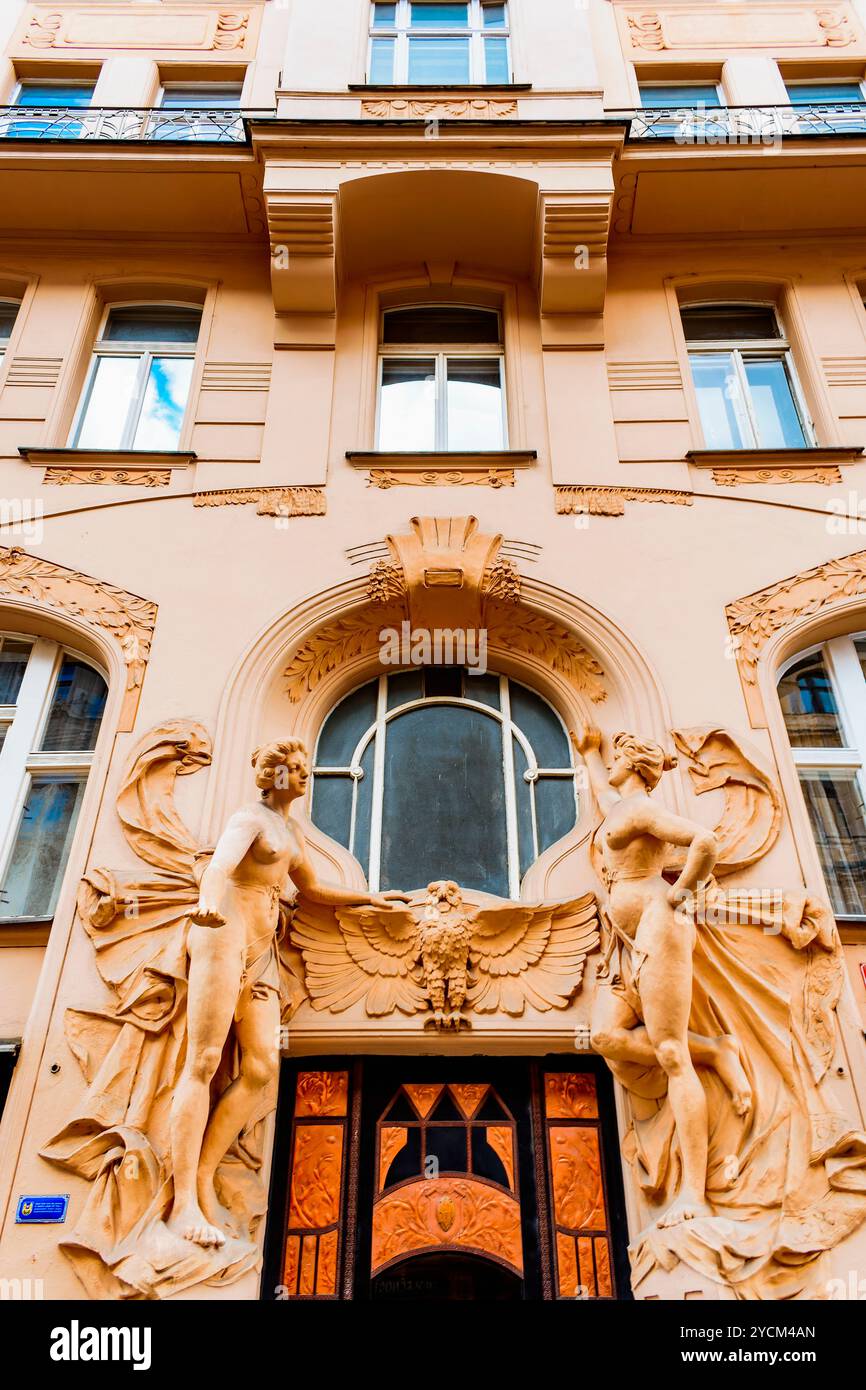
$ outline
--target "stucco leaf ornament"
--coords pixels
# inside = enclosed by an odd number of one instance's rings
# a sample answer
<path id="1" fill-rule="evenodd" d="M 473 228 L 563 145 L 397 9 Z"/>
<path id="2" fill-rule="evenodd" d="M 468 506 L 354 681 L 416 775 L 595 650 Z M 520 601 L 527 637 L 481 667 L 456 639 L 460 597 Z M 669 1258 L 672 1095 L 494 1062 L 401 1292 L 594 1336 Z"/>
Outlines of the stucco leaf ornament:
<path id="1" fill-rule="evenodd" d="M 337 909 L 297 899 L 290 938 L 304 957 L 307 987 L 313 1009 L 341 1013 L 361 1001 L 370 1018 L 432 1011 L 425 1025 L 445 1029 L 469 1026 L 465 1012 L 523 1014 L 527 1004 L 541 1012 L 566 1008 L 580 986 L 587 955 L 599 946 L 597 903 L 592 892 L 570 902 L 526 904 L 477 895 L 482 900 L 473 905 L 454 881 L 437 881 L 407 907 L 383 911 L 368 907 Z"/>

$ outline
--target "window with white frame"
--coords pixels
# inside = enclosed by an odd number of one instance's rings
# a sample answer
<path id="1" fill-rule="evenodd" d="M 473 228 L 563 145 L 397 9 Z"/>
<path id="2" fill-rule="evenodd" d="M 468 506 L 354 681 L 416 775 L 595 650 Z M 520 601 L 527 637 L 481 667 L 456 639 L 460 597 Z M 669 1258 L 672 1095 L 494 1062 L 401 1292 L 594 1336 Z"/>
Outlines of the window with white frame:
<path id="1" fill-rule="evenodd" d="M 778 692 L 790 743 L 834 911 L 841 916 L 866 918 L 866 634 L 838 637 L 792 660 L 783 671 L 778 683 Z"/>
<path id="2" fill-rule="evenodd" d="M 432 3 L 428 0 L 396 0 L 396 3 L 374 3 L 371 8 L 371 32 L 367 81 L 372 84 L 417 85 L 505 85 L 511 82 L 507 4 L 484 0 L 466 0 L 462 3 Z"/>
<path id="3" fill-rule="evenodd" d="M 773 304 L 724 304 L 714 303 L 683 306 L 681 315 L 706 449 L 799 448 L 810 446 L 814 441 L 788 344 L 781 330 Z"/>
<path id="4" fill-rule="evenodd" d="M 0 920 L 46 918 L 52 916 L 59 893 L 104 710 L 107 690 L 103 676 L 87 661 L 53 641 L 14 634 L 0 634 Z"/>
<path id="5" fill-rule="evenodd" d="M 866 82 L 851 80 L 826 81 L 805 79 L 786 83 L 788 99 L 796 114 L 796 128 L 801 133 L 853 132 L 860 133 L 866 131 Z"/>
<path id="6" fill-rule="evenodd" d="M 470 451 L 497 450 L 507 447 L 504 382 L 504 355 L 499 315 L 496 310 L 458 305 L 425 306 L 385 309 L 382 320 L 379 371 L 377 448 L 386 451 Z"/>
<path id="7" fill-rule="evenodd" d="M 19 83 L 13 96 L 12 109 L 6 109 L 0 118 L 0 134 L 5 138 L 78 138 L 84 130 L 83 120 L 70 113 L 79 108 L 86 108 L 91 105 L 95 88 L 94 81 L 27 79 Z M 25 115 L 28 108 L 34 110 L 32 115 Z"/>
<path id="8" fill-rule="evenodd" d="M 661 113 L 648 116 L 643 123 L 645 128 L 651 127 L 654 134 L 685 138 L 694 131 L 699 131 L 709 122 L 714 124 L 718 120 L 717 113 L 725 107 L 720 84 L 711 83 L 641 83 L 639 89 L 641 110 Z M 640 133 L 641 121 L 638 117 L 636 124 Z"/>
<path id="9" fill-rule="evenodd" d="M 241 108 L 242 82 L 222 83 L 212 82 L 178 83 L 167 81 L 161 87 L 158 104 L 161 110 L 187 113 L 183 127 L 175 121 L 153 121 L 152 139 L 182 139 L 210 141 L 233 138 L 238 134 L 241 123 L 240 116 L 232 115 Z"/>
<path id="10" fill-rule="evenodd" d="M 176 450 L 179 445 L 190 389 L 202 311 L 195 305 L 146 305 L 115 306 L 107 310 L 97 343 L 70 441 L 73 447 L 120 450 Z"/>
<path id="11" fill-rule="evenodd" d="M 0 362 L 1 364 L 8 346 L 20 306 L 20 301 L 9 299 L 0 298 Z"/>
<path id="12" fill-rule="evenodd" d="M 318 740 L 313 775 L 312 819 L 326 834 L 349 849 L 362 864 L 372 891 L 420 888 L 437 879 L 453 878 L 463 886 L 517 899 L 522 878 L 536 858 L 575 826 L 578 812 L 576 779 L 569 739 L 559 716 L 537 693 L 503 675 L 473 673 L 462 667 L 430 666 L 379 677 L 344 697 L 325 721 Z"/>

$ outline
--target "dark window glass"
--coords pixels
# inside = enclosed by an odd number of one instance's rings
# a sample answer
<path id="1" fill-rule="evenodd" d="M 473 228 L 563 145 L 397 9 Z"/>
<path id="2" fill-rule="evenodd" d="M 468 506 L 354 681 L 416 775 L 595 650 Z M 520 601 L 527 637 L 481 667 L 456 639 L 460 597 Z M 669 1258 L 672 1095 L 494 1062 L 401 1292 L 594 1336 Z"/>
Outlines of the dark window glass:
<path id="1" fill-rule="evenodd" d="M 790 668 L 779 681 L 778 692 L 790 742 L 795 747 L 842 747 L 844 743 L 836 700 L 821 653 L 814 653 Z"/>
<path id="2" fill-rule="evenodd" d="M 532 746 L 538 766 L 550 768 L 568 767 L 570 760 L 569 744 L 565 731 L 552 710 L 540 696 L 515 682 L 510 682 L 511 713 L 513 721 L 527 737 Z"/>
<path id="3" fill-rule="evenodd" d="M 540 777 L 535 784 L 536 818 L 540 853 L 568 833 L 576 824 L 577 814 L 573 778 L 548 778 Z"/>
<path id="4" fill-rule="evenodd" d="M 344 845 L 348 845 L 350 832 L 352 793 L 353 782 L 349 776 L 316 776 L 314 784 L 313 809 L 313 820 L 326 835 Z"/>
<path id="5" fill-rule="evenodd" d="M 474 710 L 453 706 L 435 706 L 418 709 L 396 718 L 388 727 L 382 829 L 381 888 L 418 888 L 438 878 L 453 878 L 464 886 L 508 897 L 508 860 L 500 725 L 493 719 Z"/>
<path id="6" fill-rule="evenodd" d="M 457 306 L 424 306 L 388 310 L 384 313 L 382 343 L 403 345 L 418 344 L 498 344 L 500 340 L 499 315 L 495 310 Z"/>
<path id="7" fill-rule="evenodd" d="M 389 1168 L 384 1185 L 385 1190 L 403 1181 L 420 1176 L 422 1170 L 421 1147 L 421 1132 L 419 1127 L 410 1125 L 407 1129 L 407 1141 L 403 1148 L 395 1155 Z"/>
<path id="8" fill-rule="evenodd" d="M 464 692 L 465 698 L 482 703 L 496 710 L 500 710 L 500 685 L 499 676 L 492 674 L 474 674 L 473 669 L 467 668 L 467 678 L 464 683 Z"/>
<path id="9" fill-rule="evenodd" d="M 425 697 L 430 698 L 461 698 L 463 691 L 463 667 L 430 666 L 425 669 Z"/>
<path id="10" fill-rule="evenodd" d="M 64 750 L 89 750 L 95 747 L 106 699 L 106 685 L 102 677 L 91 667 L 70 657 L 64 657 L 53 695 L 50 713 L 39 751 L 50 752 Z"/>
<path id="11" fill-rule="evenodd" d="M 0 302 L 0 348 L 4 345 L 10 338 L 16 319 L 19 307 L 18 303 L 8 301 Z"/>
<path id="12" fill-rule="evenodd" d="M 766 340 L 781 337 L 773 306 L 751 305 L 702 305 L 683 308 L 680 313 L 687 342 L 714 341 L 732 342 L 751 339 Z"/>
<path id="13" fill-rule="evenodd" d="M 10 639 L 3 639 L 0 649 L 0 705 L 12 705 L 16 703 L 31 649 L 31 643 Z"/>
<path id="14" fill-rule="evenodd" d="M 849 770 L 801 770 L 800 778 L 833 909 L 837 914 L 866 916 L 866 813 L 856 774 Z"/>
<path id="15" fill-rule="evenodd" d="M 85 786 L 83 781 L 58 775 L 33 778 L 23 810 L 14 848 L 3 886 L 0 917 L 49 917 L 55 906 Z"/>
<path id="16" fill-rule="evenodd" d="M 110 311 L 103 337 L 104 341 L 119 342 L 196 343 L 200 329 L 201 309 L 155 305 L 147 306 L 117 307 Z"/>
<path id="17" fill-rule="evenodd" d="M 435 1156 L 438 1161 L 440 1172 L 445 1173 L 449 1172 L 464 1173 L 468 1171 L 468 1139 L 466 1125 L 461 1123 L 450 1126 L 428 1126 L 426 1133 L 426 1157 Z"/>
<path id="18" fill-rule="evenodd" d="M 389 677 L 387 691 L 387 709 L 390 711 L 402 705 L 423 698 L 423 678 L 420 670 L 402 672 Z"/>
<path id="19" fill-rule="evenodd" d="M 331 767 L 348 766 L 355 748 L 362 735 L 374 722 L 376 714 L 377 692 L 377 682 L 373 681 L 351 693 L 335 707 L 323 727 L 316 752 L 317 765 Z"/>
<path id="20" fill-rule="evenodd" d="M 480 1126 L 473 1126 L 471 1133 L 472 1167 L 473 1174 L 500 1184 L 506 1188 L 510 1186 L 507 1173 L 501 1159 L 488 1142 L 486 1130 Z"/>

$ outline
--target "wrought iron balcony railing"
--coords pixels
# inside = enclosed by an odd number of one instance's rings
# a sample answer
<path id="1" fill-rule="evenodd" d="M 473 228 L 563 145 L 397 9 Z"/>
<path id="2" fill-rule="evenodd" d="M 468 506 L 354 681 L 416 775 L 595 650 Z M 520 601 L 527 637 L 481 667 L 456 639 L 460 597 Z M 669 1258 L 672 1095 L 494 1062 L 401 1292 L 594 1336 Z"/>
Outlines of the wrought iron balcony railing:
<path id="1" fill-rule="evenodd" d="M 247 137 L 242 113 L 236 108 L 139 108 L 0 106 L 0 140 L 16 139 L 45 141 L 70 140 L 97 142 L 188 142 L 230 144 L 244 143 Z"/>
<path id="2" fill-rule="evenodd" d="M 686 145 L 701 144 L 711 145 L 760 143 L 773 144 L 786 137 L 866 135 L 866 103 L 850 103 L 738 107 L 653 107 L 632 111 L 629 138 L 639 140 L 664 140 Z"/>

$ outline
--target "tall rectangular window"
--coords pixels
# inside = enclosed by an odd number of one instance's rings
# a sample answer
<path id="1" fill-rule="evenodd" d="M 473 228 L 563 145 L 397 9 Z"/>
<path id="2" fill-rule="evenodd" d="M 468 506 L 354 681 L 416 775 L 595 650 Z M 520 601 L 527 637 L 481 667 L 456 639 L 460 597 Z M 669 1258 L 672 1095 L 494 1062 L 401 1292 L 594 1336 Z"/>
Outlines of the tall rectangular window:
<path id="1" fill-rule="evenodd" d="M 715 304 L 684 307 L 681 312 L 706 449 L 807 448 L 812 441 L 804 407 L 797 388 L 789 346 L 783 336 L 772 305 L 726 305 Z"/>
<path id="2" fill-rule="evenodd" d="M 384 311 L 381 349 L 377 449 L 392 451 L 479 451 L 506 448 L 503 371 L 504 359 L 497 311 L 459 306 L 423 306 Z"/>
<path id="3" fill-rule="evenodd" d="M 370 84 L 421 85 L 508 85 L 511 79 L 507 6 L 503 3 L 489 3 L 485 0 L 463 0 L 459 3 L 433 3 L 429 0 L 396 0 L 396 3 L 374 3 L 372 7 L 368 78 Z"/>
<path id="4" fill-rule="evenodd" d="M 858 133 L 866 132 L 866 84 L 855 81 L 831 82 L 806 80 L 786 83 L 788 99 L 796 114 L 796 130 L 803 134 Z"/>
<path id="5" fill-rule="evenodd" d="M 161 90 L 159 102 L 160 111 L 171 114 L 164 116 L 155 114 L 150 121 L 150 139 L 180 139 L 216 142 L 238 140 L 243 134 L 243 124 L 239 113 L 242 91 L 242 83 L 220 83 L 202 82 L 185 84 L 165 82 Z"/>
<path id="6" fill-rule="evenodd" d="M 0 121 L 0 135 L 4 138 L 41 139 L 78 139 L 84 131 L 84 123 L 73 113 L 80 108 L 91 106 L 95 86 L 93 82 L 26 80 L 20 83 L 13 99 L 12 108 L 7 109 Z M 24 114 L 31 109 L 32 115 Z"/>
<path id="7" fill-rule="evenodd" d="M 660 83 L 642 83 L 639 89 L 642 114 L 635 117 L 633 133 L 663 137 L 678 138 L 685 141 L 699 134 L 709 125 L 718 125 L 719 119 L 717 113 L 725 109 L 718 83 L 688 84 Z"/>
<path id="8" fill-rule="evenodd" d="M 72 447 L 123 450 L 176 450 L 179 444 L 189 392 L 202 311 L 197 307 L 166 305 L 139 305 L 110 308 L 95 350 L 71 440 Z"/>

